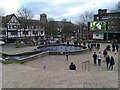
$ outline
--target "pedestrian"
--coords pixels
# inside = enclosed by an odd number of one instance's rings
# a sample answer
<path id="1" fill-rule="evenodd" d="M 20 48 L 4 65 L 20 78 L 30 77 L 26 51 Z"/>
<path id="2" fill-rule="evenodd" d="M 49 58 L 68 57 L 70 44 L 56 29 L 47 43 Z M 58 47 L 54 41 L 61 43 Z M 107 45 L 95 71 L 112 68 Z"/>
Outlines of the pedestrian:
<path id="1" fill-rule="evenodd" d="M 109 67 L 108 67 L 110 62 L 110 58 L 108 54 L 106 57 L 106 66 L 107 70 Z"/>
<path id="2" fill-rule="evenodd" d="M 111 69 L 113 69 L 113 65 L 115 65 L 115 62 L 113 56 L 111 56 L 109 69 L 113 70 Z"/>
<path id="3" fill-rule="evenodd" d="M 88 44 L 88 48 L 91 52 L 90 44 L 89 42 Z"/>
<path id="4" fill-rule="evenodd" d="M 98 58 L 98 62 L 99 66 L 101 65 L 101 61 L 102 57 L 101 52 L 99 52 L 97 58 Z"/>
<path id="5" fill-rule="evenodd" d="M 112 50 L 114 53 L 115 49 L 115 44 L 113 42 L 112 46 Z"/>
<path id="6" fill-rule="evenodd" d="M 69 45 L 69 40 L 67 40 L 67 45 Z"/>
<path id="7" fill-rule="evenodd" d="M 106 49 L 104 49 L 103 54 L 105 58 L 108 53 Z"/>
<path id="8" fill-rule="evenodd" d="M 118 53 L 119 47 L 119 46 L 120 45 L 116 44 L 116 49 Z"/>
<path id="9" fill-rule="evenodd" d="M 100 48 L 100 44 L 98 42 L 97 46 L 97 50 L 101 49 Z"/>
<path id="10" fill-rule="evenodd" d="M 69 64 L 69 69 L 72 70 L 76 70 L 76 66 L 75 63 L 74 65 L 72 61 L 70 65 Z"/>
<path id="11" fill-rule="evenodd" d="M 66 58 L 68 62 L 68 58 L 69 54 L 70 53 L 66 52 Z"/>
<path id="12" fill-rule="evenodd" d="M 96 48 L 96 43 L 94 43 L 94 47 Z"/>
<path id="13" fill-rule="evenodd" d="M 93 43 L 91 43 L 91 47 L 90 47 L 92 51 L 93 47 Z"/>
<path id="14" fill-rule="evenodd" d="M 84 40 L 83 45 L 86 46 L 86 42 Z"/>
<path id="15" fill-rule="evenodd" d="M 97 55 L 95 51 L 93 55 L 94 64 L 96 65 L 97 57 Z"/>

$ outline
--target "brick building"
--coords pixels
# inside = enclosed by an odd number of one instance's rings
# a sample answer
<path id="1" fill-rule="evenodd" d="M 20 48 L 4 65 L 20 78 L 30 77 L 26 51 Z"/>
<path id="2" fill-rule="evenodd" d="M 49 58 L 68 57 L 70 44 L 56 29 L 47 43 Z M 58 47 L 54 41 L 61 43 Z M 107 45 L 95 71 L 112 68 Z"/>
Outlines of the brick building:
<path id="1" fill-rule="evenodd" d="M 117 39 L 119 40 L 120 38 L 120 12 L 111 12 L 106 9 L 99 9 L 98 12 L 98 14 L 95 14 L 94 17 L 94 21 L 106 21 L 107 23 L 107 31 L 105 32 L 100 32 L 96 31 L 98 32 L 94 31 L 93 36 L 99 37 L 102 36 L 104 40 L 108 40 Z"/>

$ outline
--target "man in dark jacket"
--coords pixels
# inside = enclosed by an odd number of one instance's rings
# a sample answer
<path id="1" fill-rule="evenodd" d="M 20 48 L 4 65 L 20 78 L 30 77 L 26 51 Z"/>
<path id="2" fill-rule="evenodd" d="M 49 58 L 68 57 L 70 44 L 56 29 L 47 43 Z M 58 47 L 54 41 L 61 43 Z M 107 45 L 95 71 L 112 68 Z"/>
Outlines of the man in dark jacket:
<path id="1" fill-rule="evenodd" d="M 74 64 L 73 63 L 72 61 L 69 67 L 70 70 L 76 70 L 76 65 Z"/>
<path id="2" fill-rule="evenodd" d="M 103 51 L 104 58 L 105 57 L 106 57 L 108 53 L 106 49 Z"/>
<path id="3" fill-rule="evenodd" d="M 101 49 L 100 48 L 100 44 L 98 42 L 97 46 L 97 50 Z"/>
<path id="4" fill-rule="evenodd" d="M 94 61 L 95 66 L 96 65 L 97 57 L 96 51 L 95 53 L 94 51 L 93 57 Z"/>
<path id="5" fill-rule="evenodd" d="M 119 46 L 117 43 L 116 48 L 116 49 L 118 53 Z"/>
<path id="6" fill-rule="evenodd" d="M 113 67 L 113 66 L 115 63 L 113 56 L 111 56 L 109 69 L 111 69 L 112 71 Z"/>
<path id="7" fill-rule="evenodd" d="M 114 53 L 115 49 L 115 44 L 113 42 L 112 46 L 112 50 Z"/>

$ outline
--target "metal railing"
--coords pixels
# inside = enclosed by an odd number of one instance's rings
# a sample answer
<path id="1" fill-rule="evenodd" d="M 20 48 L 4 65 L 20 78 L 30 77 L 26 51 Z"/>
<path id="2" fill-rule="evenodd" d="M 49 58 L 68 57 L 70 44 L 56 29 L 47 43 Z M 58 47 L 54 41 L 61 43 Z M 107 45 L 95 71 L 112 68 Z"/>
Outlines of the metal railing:
<path id="1" fill-rule="evenodd" d="M 86 62 L 82 62 L 82 71 L 85 70 L 86 72 L 86 70 L 90 71 L 90 61 L 84 61 Z"/>

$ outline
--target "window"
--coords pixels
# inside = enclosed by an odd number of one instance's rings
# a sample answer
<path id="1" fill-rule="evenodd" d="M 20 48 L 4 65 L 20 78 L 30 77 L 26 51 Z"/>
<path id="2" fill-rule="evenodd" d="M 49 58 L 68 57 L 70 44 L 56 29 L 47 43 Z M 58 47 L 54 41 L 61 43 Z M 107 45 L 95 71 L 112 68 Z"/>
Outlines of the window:
<path id="1" fill-rule="evenodd" d="M 2 31 L 2 35 L 6 35 L 6 31 Z"/>
<path id="2" fill-rule="evenodd" d="M 0 35 L 6 35 L 6 31 L 2 31 L 1 30 Z"/>
<path id="3" fill-rule="evenodd" d="M 45 32 L 41 31 L 41 35 L 42 34 Z"/>
<path id="4" fill-rule="evenodd" d="M 12 33 L 11 31 L 11 35 L 17 35 L 17 31 L 13 31 Z"/>
<path id="5" fill-rule="evenodd" d="M 25 35 L 28 35 L 28 31 L 23 31 L 24 36 Z"/>
<path id="6" fill-rule="evenodd" d="M 99 20 L 99 17 L 96 17 L 97 20 Z"/>
<path id="7" fill-rule="evenodd" d="M 33 34 L 37 34 L 39 32 L 37 31 L 33 31 Z"/>
<path id="8" fill-rule="evenodd" d="M 21 27 L 22 26 L 18 25 L 18 29 L 21 29 Z"/>
<path id="9" fill-rule="evenodd" d="M 10 26 L 9 24 L 8 29 L 11 29 L 11 25 Z"/>
<path id="10" fill-rule="evenodd" d="M 34 29 L 36 29 L 36 26 L 34 26 Z"/>
<path id="11" fill-rule="evenodd" d="M 18 27 L 15 25 L 13 25 L 12 28 L 15 29 Z"/>

